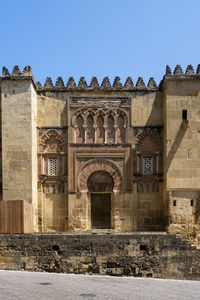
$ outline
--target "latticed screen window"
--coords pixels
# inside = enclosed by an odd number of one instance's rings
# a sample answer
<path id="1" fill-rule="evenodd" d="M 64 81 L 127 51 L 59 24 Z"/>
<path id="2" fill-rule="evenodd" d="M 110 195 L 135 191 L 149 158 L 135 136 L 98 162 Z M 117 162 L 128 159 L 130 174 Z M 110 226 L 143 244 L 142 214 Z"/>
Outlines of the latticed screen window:
<path id="1" fill-rule="evenodd" d="M 48 175 L 54 175 L 54 176 L 58 175 L 58 158 L 54 157 L 50 158 L 48 158 Z"/>
<path id="2" fill-rule="evenodd" d="M 152 157 L 143 157 L 143 175 L 152 175 L 153 173 L 153 161 Z"/>

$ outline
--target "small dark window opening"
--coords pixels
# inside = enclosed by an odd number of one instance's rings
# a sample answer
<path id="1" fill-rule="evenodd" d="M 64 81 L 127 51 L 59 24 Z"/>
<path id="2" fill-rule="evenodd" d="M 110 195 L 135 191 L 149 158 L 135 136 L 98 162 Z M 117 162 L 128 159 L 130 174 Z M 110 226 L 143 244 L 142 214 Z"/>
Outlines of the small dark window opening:
<path id="1" fill-rule="evenodd" d="M 173 200 L 173 206 L 176 206 L 176 200 Z"/>
<path id="2" fill-rule="evenodd" d="M 140 245 L 140 250 L 145 251 L 147 251 L 147 246 L 145 245 Z"/>
<path id="3" fill-rule="evenodd" d="M 182 120 L 185 121 L 187 120 L 187 110 L 182 110 Z"/>
<path id="4" fill-rule="evenodd" d="M 191 205 L 192 207 L 194 203 L 192 199 L 191 201 Z"/>
<path id="5" fill-rule="evenodd" d="M 52 250 L 55 251 L 59 251 L 59 249 L 60 249 L 58 245 L 53 245 Z"/>

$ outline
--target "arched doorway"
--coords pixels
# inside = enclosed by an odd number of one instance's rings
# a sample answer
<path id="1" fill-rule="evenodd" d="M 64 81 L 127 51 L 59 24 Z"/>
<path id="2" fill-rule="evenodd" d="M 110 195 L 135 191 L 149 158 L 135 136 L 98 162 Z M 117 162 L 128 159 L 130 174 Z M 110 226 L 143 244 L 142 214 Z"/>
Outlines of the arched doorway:
<path id="1" fill-rule="evenodd" d="M 114 181 L 112 177 L 108 172 L 104 171 L 100 170 L 102 171 L 96 171 L 89 176 L 87 183 L 88 189 L 90 193 L 91 203 L 91 228 L 96 229 L 106 229 L 111 228 L 111 194 L 113 190 L 114 185 Z"/>

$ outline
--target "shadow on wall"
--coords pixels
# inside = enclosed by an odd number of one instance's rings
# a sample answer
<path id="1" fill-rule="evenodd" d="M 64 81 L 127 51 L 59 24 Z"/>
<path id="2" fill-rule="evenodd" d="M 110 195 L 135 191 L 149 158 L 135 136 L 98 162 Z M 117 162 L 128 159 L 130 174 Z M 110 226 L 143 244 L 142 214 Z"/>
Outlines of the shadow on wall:
<path id="1" fill-rule="evenodd" d="M 61 122 L 60 120 L 61 124 L 59 125 L 63 127 L 68 125 L 67 115 L 68 117 L 67 110 L 67 100 L 65 101 L 66 103 L 63 110 L 61 114 L 61 120 L 60 118 Z"/>
<path id="2" fill-rule="evenodd" d="M 168 171 L 175 155 L 180 146 L 181 142 L 183 139 L 186 132 L 187 127 L 186 127 L 184 122 L 182 122 L 180 127 L 175 138 L 173 143 L 168 154 L 166 162 L 166 169 L 167 173 Z"/>
<path id="3" fill-rule="evenodd" d="M 156 93 L 155 98 L 152 104 L 152 108 L 148 118 L 145 125 L 146 127 L 157 126 L 162 126 L 161 122 L 163 122 L 163 109 L 161 93 L 157 92 Z"/>
<path id="4" fill-rule="evenodd" d="M 163 107 L 162 103 L 163 101 L 160 93 L 156 93 L 156 95 L 152 105 L 152 109 L 150 113 L 146 123 L 145 126 L 148 127 L 159 125 L 162 125 L 163 127 L 163 124 L 159 124 L 159 122 L 156 122 L 156 118 L 159 120 L 163 120 Z M 181 142 L 183 139 L 187 129 L 187 125 L 188 125 L 187 121 L 182 121 L 181 125 L 178 131 L 175 139 L 172 145 L 169 146 L 171 147 L 167 157 L 166 164 L 166 171 L 168 171 L 175 155 L 180 146 Z"/>

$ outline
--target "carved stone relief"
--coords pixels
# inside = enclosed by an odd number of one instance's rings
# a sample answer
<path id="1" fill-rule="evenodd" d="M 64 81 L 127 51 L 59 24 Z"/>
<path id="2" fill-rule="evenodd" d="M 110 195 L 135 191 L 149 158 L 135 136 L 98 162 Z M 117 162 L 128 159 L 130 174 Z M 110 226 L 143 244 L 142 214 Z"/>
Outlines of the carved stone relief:
<path id="1" fill-rule="evenodd" d="M 45 152 L 54 153 L 62 151 L 62 148 L 64 144 L 64 140 L 63 136 L 59 134 L 57 130 L 53 129 L 51 129 L 49 130 L 41 136 L 40 141 L 40 152 Z"/>

